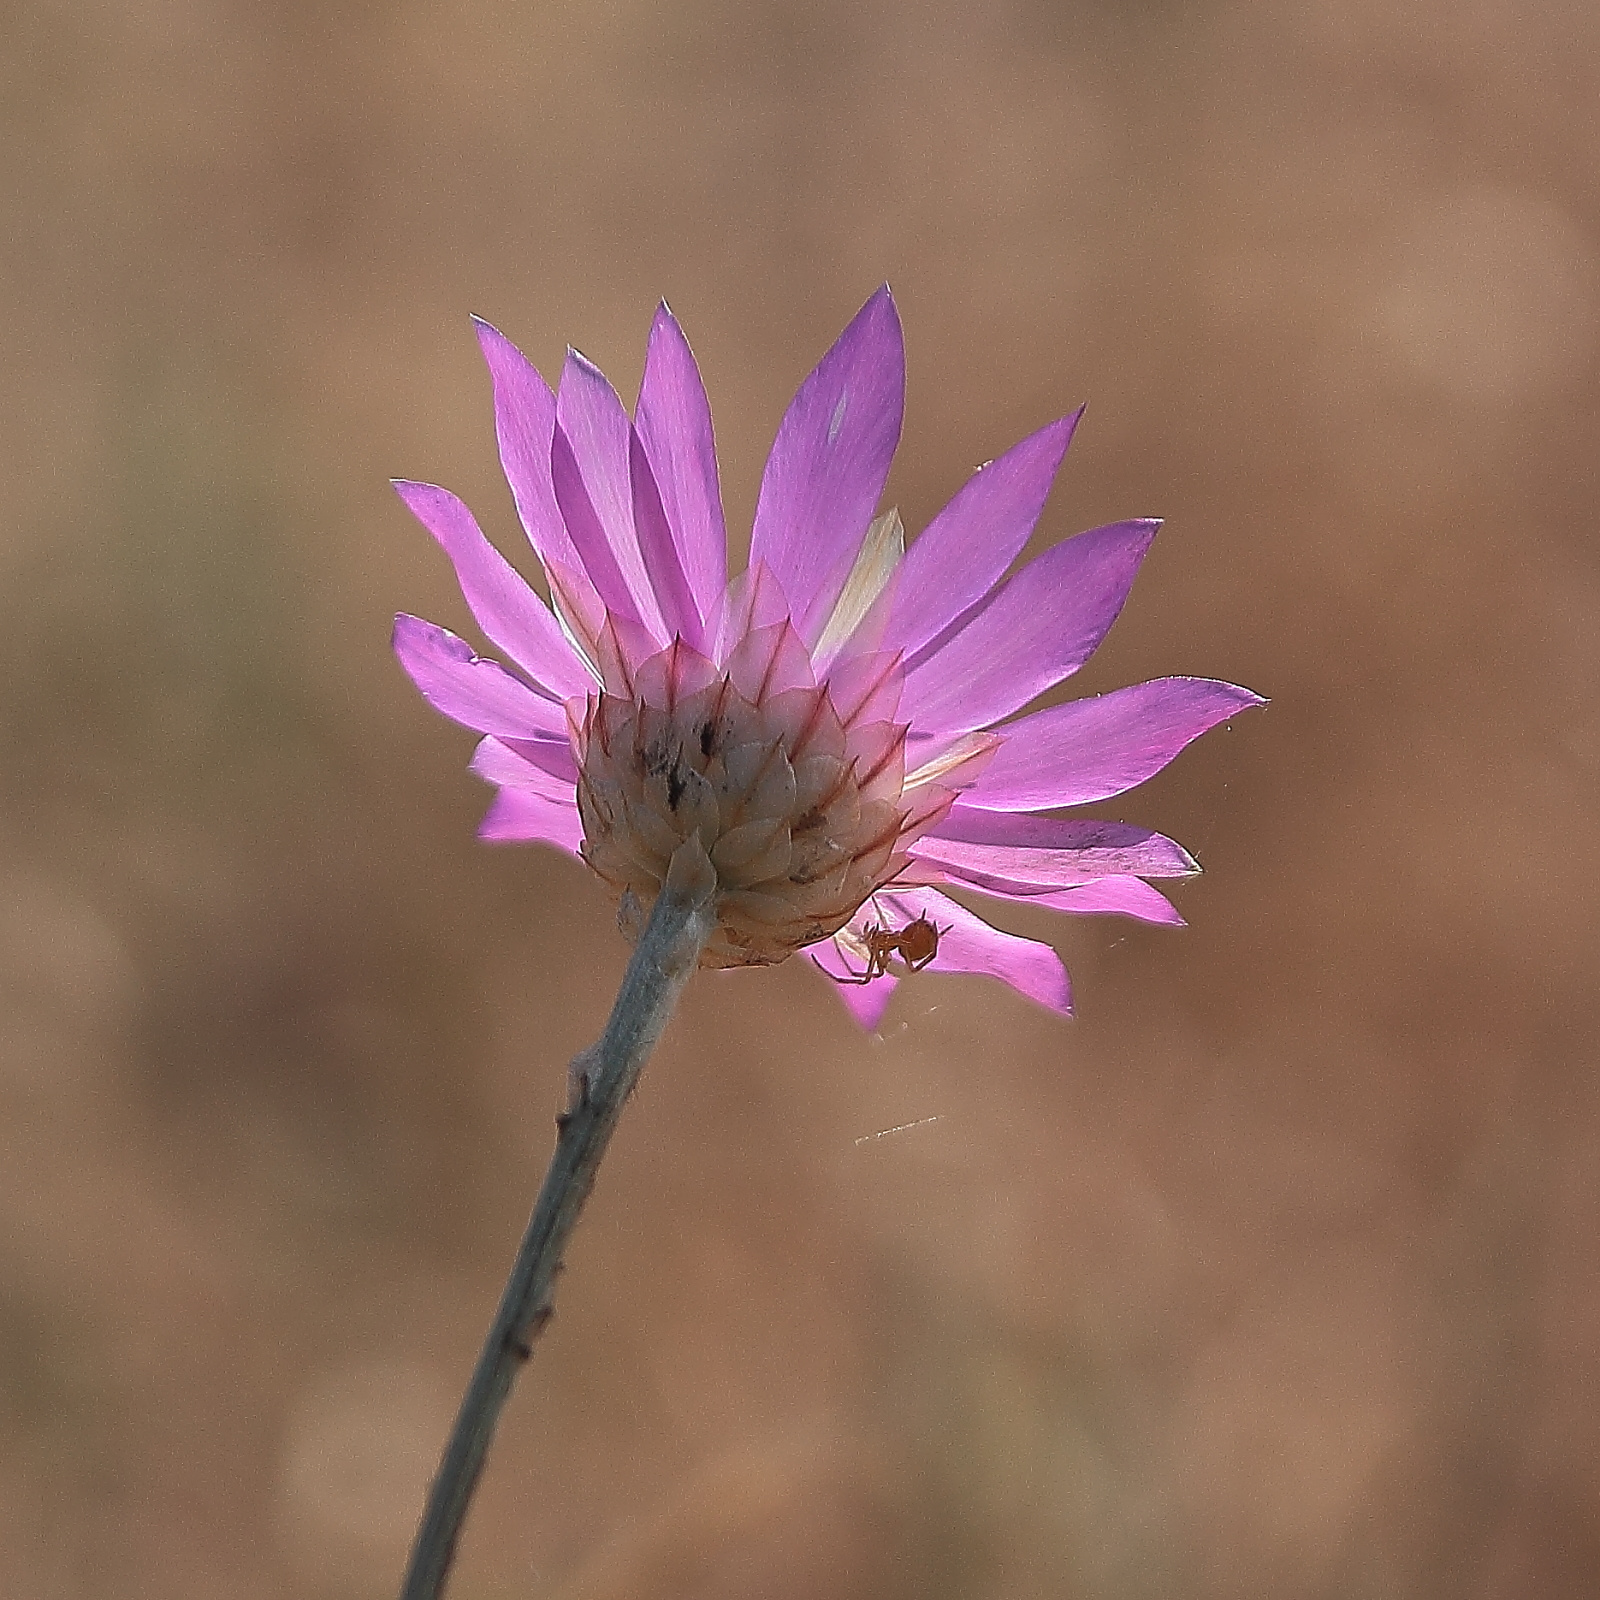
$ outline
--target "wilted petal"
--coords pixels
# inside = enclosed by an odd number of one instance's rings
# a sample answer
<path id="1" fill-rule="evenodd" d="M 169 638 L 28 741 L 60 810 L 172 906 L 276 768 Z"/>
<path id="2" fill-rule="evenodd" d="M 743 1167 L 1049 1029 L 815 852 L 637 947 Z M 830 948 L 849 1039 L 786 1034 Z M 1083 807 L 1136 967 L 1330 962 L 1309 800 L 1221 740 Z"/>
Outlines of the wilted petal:
<path id="1" fill-rule="evenodd" d="M 966 806 L 1001 811 L 1042 810 L 1098 801 L 1123 792 L 1153 776 L 1195 737 L 1240 711 L 1266 702 L 1252 691 L 1214 680 L 1169 677 L 1040 711 L 1000 728 L 1005 742 L 976 784 L 962 795 Z"/>
<path id="2" fill-rule="evenodd" d="M 525 530 L 542 564 L 554 559 L 574 567 L 578 561 L 556 502 L 550 471 L 551 444 L 556 418 L 556 400 L 543 378 L 512 342 L 486 321 L 473 319 L 493 385 L 496 432 L 503 469 Z"/>
<path id="3" fill-rule="evenodd" d="M 763 475 L 752 536 L 751 562 L 765 561 L 797 606 L 796 627 L 808 644 L 815 642 L 833 609 L 880 499 L 900 433 L 904 393 L 904 352 L 898 315 L 887 285 L 874 294 L 798 390 L 780 426 Z"/>
<path id="4" fill-rule="evenodd" d="M 575 807 L 554 803 L 524 789 L 503 788 L 495 797 L 478 829 L 478 837 L 488 842 L 546 842 L 577 857 L 583 836 L 581 821 Z"/>
<path id="5" fill-rule="evenodd" d="M 876 649 L 877 638 L 856 639 L 858 629 L 880 637 L 887 624 L 887 602 L 880 604 L 904 554 L 904 528 L 897 509 L 892 509 L 873 519 L 834 608 L 814 646 L 814 654 L 821 670 L 849 645 L 852 651 Z M 863 630 L 862 625 L 875 612 L 877 620 L 873 628 Z"/>
<path id="6" fill-rule="evenodd" d="M 479 732 L 526 739 L 565 731 L 566 719 L 562 704 L 539 696 L 492 660 L 477 657 L 466 643 L 446 629 L 402 613 L 395 618 L 393 645 L 401 664 L 425 698 L 445 716 Z"/>
<path id="7" fill-rule="evenodd" d="M 586 691 L 591 680 L 549 609 L 485 537 L 468 508 L 453 494 L 435 486 L 399 480 L 393 485 L 405 504 L 432 534 L 450 558 L 467 605 L 486 636 L 542 686 L 560 700 Z"/>
<path id="8" fill-rule="evenodd" d="M 933 888 L 878 892 L 869 904 L 876 904 L 898 930 L 923 916 L 941 930 L 937 952 L 927 970 L 978 973 L 994 976 L 1027 997 L 1061 1014 L 1071 1014 L 1070 985 L 1061 959 L 1050 946 L 998 930 Z"/>
<path id="9" fill-rule="evenodd" d="M 881 975 L 866 983 L 850 981 L 852 969 L 844 958 L 836 940 L 828 939 L 808 948 L 806 953 L 823 973 L 833 980 L 832 987 L 858 1023 L 868 1031 L 875 1031 L 883 1016 L 899 980 L 893 975 Z M 854 970 L 858 977 L 862 968 L 858 966 Z"/>
<path id="10" fill-rule="evenodd" d="M 912 543 L 900 568 L 884 644 L 904 651 L 910 659 L 992 590 L 1028 541 L 1082 412 L 1078 411 L 1043 428 L 979 470 Z"/>
<path id="11" fill-rule="evenodd" d="M 683 569 L 701 617 L 709 619 L 726 586 L 726 537 L 710 408 L 695 359 L 677 321 L 663 301 L 656 313 L 650 335 L 635 421 L 681 556 Z"/>
<path id="12" fill-rule="evenodd" d="M 907 673 L 905 696 L 906 713 L 921 733 L 968 731 L 996 723 L 1079 669 L 1095 650 L 1118 615 L 1159 524 L 1149 520 L 1120 523 L 1083 533 L 1050 549 L 1021 570 L 949 638 Z"/>

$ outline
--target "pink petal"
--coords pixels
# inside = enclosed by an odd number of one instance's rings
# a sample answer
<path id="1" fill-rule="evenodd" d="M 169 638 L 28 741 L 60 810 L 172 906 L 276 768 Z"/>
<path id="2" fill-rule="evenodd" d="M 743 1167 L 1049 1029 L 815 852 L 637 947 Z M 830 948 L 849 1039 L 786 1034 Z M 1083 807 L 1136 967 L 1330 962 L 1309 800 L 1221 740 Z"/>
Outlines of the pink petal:
<path id="1" fill-rule="evenodd" d="M 842 723 L 892 719 L 898 711 L 903 690 L 900 656 L 887 652 L 851 655 L 836 663 L 827 674 L 827 685 L 831 701 Z"/>
<path id="2" fill-rule="evenodd" d="M 732 579 L 714 607 L 709 621 L 708 635 L 714 643 L 713 658 L 723 663 L 749 632 L 789 620 L 791 613 L 788 600 L 765 561 L 752 561 L 745 570 Z"/>
<path id="3" fill-rule="evenodd" d="M 618 613 L 607 613 L 594 643 L 595 661 L 603 686 L 608 693 L 626 698 L 636 698 L 638 670 L 649 660 L 660 653 L 658 641 L 637 622 Z"/>
<path id="4" fill-rule="evenodd" d="M 1093 819 L 1043 817 L 983 810 L 958 802 L 933 832 L 939 837 L 925 841 L 929 854 L 956 864 L 980 865 L 984 859 L 973 851 L 1007 852 L 988 858 L 997 863 L 1005 858 L 1020 862 L 1030 856 L 1069 858 L 1074 863 L 1099 869 L 1085 872 L 1076 882 L 1124 873 L 1148 877 L 1183 877 L 1197 874 L 1201 868 L 1183 847 L 1165 836 L 1131 824 Z"/>
<path id="5" fill-rule="evenodd" d="M 512 788 L 503 788 L 495 797 L 478 829 L 478 838 L 490 842 L 546 842 L 576 856 L 583 837 L 582 824 L 576 807 L 554 803 L 535 794 Z"/>
<path id="6" fill-rule="evenodd" d="M 996 879 L 1005 886 L 1000 892 L 1034 892 L 1078 886 L 1106 876 L 1140 872 L 1137 850 L 1030 850 L 1002 846 L 967 844 L 925 834 L 907 847 L 918 861 L 929 862 L 956 878 L 969 878 L 983 888 Z"/>
<path id="7" fill-rule="evenodd" d="M 904 354 L 900 322 L 887 285 L 874 294 L 798 390 L 780 426 L 763 476 L 752 535 L 751 562 L 766 561 L 786 593 L 798 603 L 797 626 L 807 645 L 815 643 L 841 591 L 881 495 L 900 433 L 904 394 Z"/>
<path id="8" fill-rule="evenodd" d="M 906 675 L 905 713 L 919 732 L 956 732 L 987 726 L 1010 714 L 1079 669 L 1106 634 L 1124 604 L 1134 578 L 1159 525 L 1152 521 L 1131 521 L 1092 530 L 1057 545 L 1022 569 Z"/>
<path id="9" fill-rule="evenodd" d="M 586 702 L 572 701 L 566 707 L 569 719 L 569 735 L 566 739 L 542 737 L 538 739 L 507 739 L 499 742 L 530 763 L 540 768 L 563 785 L 575 785 L 578 777 L 578 766 L 574 746 L 571 740 L 571 721 L 575 707 L 582 707 Z"/>
<path id="10" fill-rule="evenodd" d="M 568 351 L 556 397 L 556 428 L 552 443 L 551 471 L 556 495 L 570 534 L 608 608 L 633 614 L 664 643 L 668 642 L 635 531 L 630 450 L 631 424 L 619 398 L 600 370 L 575 350 Z M 621 577 L 622 595 L 615 592 L 613 571 Z M 575 525 L 575 508 L 583 522 Z"/>
<path id="11" fill-rule="evenodd" d="M 909 851 L 910 845 L 938 825 L 948 813 L 956 797 L 955 792 L 936 783 L 902 791 L 907 805 L 900 827 L 898 846 L 902 852 Z M 934 874 L 918 881 L 941 882 L 943 875 L 936 870 Z M 908 870 L 912 863 L 909 853 L 906 858 Z"/>
<path id="12" fill-rule="evenodd" d="M 398 480 L 393 485 L 406 505 L 442 546 L 451 561 L 468 607 L 486 636 L 534 679 L 561 700 L 586 691 L 592 681 L 547 606 L 484 536 L 468 508 L 456 496 L 436 486 Z"/>
<path id="13" fill-rule="evenodd" d="M 908 739 L 906 760 L 908 789 L 933 784 L 959 791 L 971 787 L 990 763 L 1003 741 L 999 734 L 988 730 L 965 733 L 955 740 Z"/>
<path id="14" fill-rule="evenodd" d="M 745 698 L 754 702 L 765 702 L 787 691 L 815 687 L 809 655 L 788 619 L 747 633 L 722 665 L 734 686 Z"/>
<path id="15" fill-rule="evenodd" d="M 677 321 L 663 301 L 657 312 L 650 334 L 635 421 L 681 556 L 683 570 L 702 618 L 709 618 L 726 585 L 726 537 L 710 408 L 695 359 Z"/>
<path id="16" fill-rule="evenodd" d="M 672 713 L 681 701 L 714 685 L 720 677 L 719 671 L 709 659 L 681 640 L 676 640 L 666 650 L 658 652 L 641 663 L 633 672 L 635 693 L 646 703 Z"/>
<path id="17" fill-rule="evenodd" d="M 575 652 L 583 652 L 590 673 L 598 674 L 597 641 L 611 614 L 587 576 L 578 568 L 552 558 L 544 564 L 554 609 L 570 634 Z"/>
<path id="18" fill-rule="evenodd" d="M 965 806 L 996 811 L 1042 810 L 1099 801 L 1130 789 L 1162 769 L 1188 742 L 1236 713 L 1266 701 L 1246 689 L 1213 680 L 1166 677 L 1089 699 L 1068 702 L 1030 715 L 997 730 L 1006 740 L 987 769 L 963 796 Z"/>
<path id="19" fill-rule="evenodd" d="M 1024 903 L 1073 914 L 1117 914 L 1152 923 L 1170 926 L 1186 926 L 1184 919 L 1160 891 L 1136 877 L 1110 877 L 1087 885 L 1057 891 L 1037 897 L 1016 897 Z"/>
<path id="20" fill-rule="evenodd" d="M 610 537 L 595 508 L 574 451 L 559 425 L 552 440 L 551 471 L 556 497 L 582 573 L 608 612 L 641 621 L 635 594 L 622 569 Z M 659 617 L 657 613 L 652 633 L 661 643 Z M 565 563 L 547 562 L 547 572 Z"/>
<path id="21" fill-rule="evenodd" d="M 859 1024 L 868 1031 L 876 1030 L 899 981 L 894 975 L 881 975 L 866 984 L 847 981 L 851 969 L 844 959 L 835 940 L 829 939 L 808 948 L 806 952 L 814 963 L 833 981 L 831 986 Z"/>
<path id="22" fill-rule="evenodd" d="M 496 786 L 523 789 L 556 803 L 571 806 L 576 805 L 575 790 L 576 770 L 569 743 L 565 741 L 516 741 L 510 744 L 488 735 L 479 744 L 469 765 L 471 773 Z M 565 754 L 564 768 L 572 776 L 558 776 L 564 767 L 560 757 Z"/>
<path id="23" fill-rule="evenodd" d="M 1064 966 L 1052 947 L 998 930 L 933 888 L 878 892 L 868 904 L 877 904 L 894 928 L 902 928 L 920 916 L 931 920 L 941 931 L 938 949 L 928 971 L 980 973 L 995 977 L 1041 1005 L 1066 1016 L 1071 1014 L 1070 986 Z"/>
<path id="24" fill-rule="evenodd" d="M 949 874 L 930 862 L 925 862 L 907 854 L 904 858 L 905 863 L 899 870 L 885 876 L 885 882 L 895 889 L 951 885 L 953 881 Z M 978 887 L 963 881 L 957 886 L 964 887 Z"/>
<path id="25" fill-rule="evenodd" d="M 551 445 L 556 419 L 556 399 L 540 374 L 513 344 L 489 323 L 474 317 L 475 328 L 493 383 L 496 430 L 502 464 L 522 524 L 543 565 L 553 558 L 575 568 L 578 562 L 555 498 L 550 469 Z"/>
<path id="26" fill-rule="evenodd" d="M 466 643 L 448 631 L 405 613 L 395 619 L 393 645 L 401 664 L 424 697 L 445 716 L 479 732 L 519 738 L 533 738 L 558 733 L 565 737 L 566 719 L 562 704 L 539 696 L 493 661 L 477 657 Z"/>
<path id="27" fill-rule="evenodd" d="M 704 625 L 699 605 L 690 588 L 654 475 L 637 432 L 630 427 L 629 462 L 633 508 L 633 522 L 641 555 L 662 619 L 664 631 L 669 639 L 681 638 L 697 650 L 704 646 Z"/>
<path id="28" fill-rule="evenodd" d="M 886 721 L 868 724 L 857 723 L 847 730 L 846 753 L 851 762 L 854 780 L 864 801 L 897 800 L 903 792 L 904 762 L 904 726 Z"/>
<path id="29" fill-rule="evenodd" d="M 1002 457 L 982 467 L 912 543 L 899 569 L 889 625 L 883 643 L 914 655 L 983 598 L 1001 578 L 1030 537 L 1081 414 L 1081 409 L 1025 438 Z"/>

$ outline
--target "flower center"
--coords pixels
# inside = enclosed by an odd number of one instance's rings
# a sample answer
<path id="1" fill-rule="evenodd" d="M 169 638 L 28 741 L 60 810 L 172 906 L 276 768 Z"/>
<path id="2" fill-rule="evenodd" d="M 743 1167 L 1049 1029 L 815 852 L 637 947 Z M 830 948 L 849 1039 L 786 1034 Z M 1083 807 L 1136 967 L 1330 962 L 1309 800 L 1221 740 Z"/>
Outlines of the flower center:
<path id="1" fill-rule="evenodd" d="M 620 894 L 623 930 L 635 939 L 679 845 L 697 832 L 717 874 L 718 927 L 701 958 L 706 967 L 771 964 L 839 930 L 876 887 L 899 871 L 907 858 L 897 850 L 909 810 L 902 800 L 906 728 L 891 721 L 851 721 L 842 716 L 826 684 L 769 692 L 716 671 L 700 657 L 698 673 L 685 673 L 676 651 L 664 671 L 637 673 L 632 696 L 604 693 L 590 701 L 581 727 L 578 801 L 584 828 L 583 857 Z"/>

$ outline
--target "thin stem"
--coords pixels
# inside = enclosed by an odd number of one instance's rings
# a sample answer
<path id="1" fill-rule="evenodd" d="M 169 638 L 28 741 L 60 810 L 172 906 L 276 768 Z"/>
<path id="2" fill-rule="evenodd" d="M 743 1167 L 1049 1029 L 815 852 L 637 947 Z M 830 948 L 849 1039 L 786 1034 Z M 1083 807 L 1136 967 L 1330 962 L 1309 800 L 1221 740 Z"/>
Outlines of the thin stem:
<path id="1" fill-rule="evenodd" d="M 592 1188 L 599 1164 L 622 1110 L 715 924 L 713 872 L 696 836 L 678 850 L 627 969 L 614 1007 L 600 1040 L 572 1061 L 569 1109 L 557 1118 L 558 1140 L 533 1213 L 431 1489 L 403 1585 L 401 1600 L 436 1600 L 442 1593 L 459 1534 L 500 1414 L 517 1371 L 553 1313 L 553 1285 L 567 1241 Z"/>

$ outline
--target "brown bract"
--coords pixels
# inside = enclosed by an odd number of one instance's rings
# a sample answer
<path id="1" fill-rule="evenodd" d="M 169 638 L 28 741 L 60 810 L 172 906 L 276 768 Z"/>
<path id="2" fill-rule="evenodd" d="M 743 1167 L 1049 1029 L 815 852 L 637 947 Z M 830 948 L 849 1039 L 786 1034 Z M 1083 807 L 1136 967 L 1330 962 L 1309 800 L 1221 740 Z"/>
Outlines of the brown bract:
<path id="1" fill-rule="evenodd" d="M 705 967 L 772 964 L 840 929 L 875 888 L 892 879 L 909 861 L 900 846 L 947 809 L 953 795 L 924 788 L 904 793 L 906 726 L 890 720 L 846 721 L 824 683 L 763 694 L 761 684 L 744 684 L 679 650 L 656 673 L 639 672 L 631 698 L 606 692 L 590 700 L 578 738 L 582 764 L 576 793 L 584 827 L 583 857 L 621 896 L 620 920 L 627 935 L 636 937 L 678 845 L 697 832 L 717 874 L 718 926 L 700 960 Z"/>
<path id="2" fill-rule="evenodd" d="M 586 861 L 622 895 L 622 923 L 636 937 L 678 845 L 697 832 L 717 873 L 718 927 L 702 957 L 702 965 L 721 967 L 773 963 L 839 929 L 889 871 L 902 824 L 904 727 L 880 722 L 849 739 L 823 688 L 790 690 L 757 707 L 725 679 L 686 698 L 674 710 L 604 694 L 594 703 L 585 723 L 585 753 L 578 788 Z"/>

